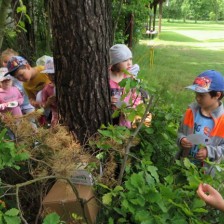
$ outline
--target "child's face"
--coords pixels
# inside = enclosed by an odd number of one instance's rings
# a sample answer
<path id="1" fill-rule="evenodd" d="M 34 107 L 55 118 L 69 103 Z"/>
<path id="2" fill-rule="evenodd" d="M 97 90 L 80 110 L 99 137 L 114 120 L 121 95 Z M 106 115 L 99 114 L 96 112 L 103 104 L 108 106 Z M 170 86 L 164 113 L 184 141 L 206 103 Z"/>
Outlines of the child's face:
<path id="1" fill-rule="evenodd" d="M 218 101 L 219 96 L 211 97 L 212 96 L 208 93 L 199 93 L 195 92 L 196 96 L 195 97 L 197 102 L 202 109 L 212 108 L 216 108 L 219 103 L 219 99 Z"/>
<path id="2" fill-rule="evenodd" d="M 23 82 L 28 82 L 31 78 L 32 76 L 31 69 L 28 68 L 31 68 L 27 65 L 26 64 L 26 68 L 22 68 L 17 70 L 14 74 L 14 77 L 20 81 Z"/>
<path id="3" fill-rule="evenodd" d="M 4 55 L 3 57 L 2 55 L 1 62 L 3 67 L 7 67 L 7 63 L 10 59 L 12 56 L 15 56 L 13 55 Z"/>
<path id="4" fill-rule="evenodd" d="M 128 59 L 124 61 L 119 63 L 119 66 L 121 71 L 124 70 L 129 70 L 132 66 L 132 58 Z"/>
<path id="5" fill-rule="evenodd" d="M 6 89 L 10 88 L 12 85 L 12 80 L 11 79 L 7 79 L 2 81 L 1 82 L 1 86 L 2 84 L 1 88 L 5 90 Z"/>

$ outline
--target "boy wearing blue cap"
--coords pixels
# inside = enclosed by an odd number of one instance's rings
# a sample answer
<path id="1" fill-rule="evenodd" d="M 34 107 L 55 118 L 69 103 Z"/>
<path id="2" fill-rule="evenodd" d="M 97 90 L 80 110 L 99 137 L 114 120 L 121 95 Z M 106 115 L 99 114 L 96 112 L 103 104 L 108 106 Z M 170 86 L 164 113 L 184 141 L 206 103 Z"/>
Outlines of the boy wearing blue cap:
<path id="1" fill-rule="evenodd" d="M 207 167 L 206 173 L 212 173 L 211 167 L 203 161 L 207 158 L 211 161 L 216 162 L 220 162 L 224 154 L 224 111 L 223 104 L 220 100 L 223 98 L 224 90 L 224 79 L 221 73 L 217 71 L 213 70 L 207 70 L 200 74 L 194 81 L 193 85 L 188 86 L 185 88 L 195 91 L 196 97 L 196 102 L 191 104 L 185 113 L 182 119 L 178 132 L 178 136 L 177 143 L 180 150 L 177 155 L 178 159 L 182 157 L 188 157 L 196 165 L 200 167 Z"/>
<path id="2" fill-rule="evenodd" d="M 41 72 L 44 68 L 43 66 L 31 67 L 27 61 L 27 60 L 20 56 L 15 56 L 11 57 L 7 64 L 8 72 L 6 75 L 9 74 L 17 79 L 22 82 L 25 90 L 29 98 L 31 104 L 36 108 L 42 107 L 41 106 L 41 104 L 36 101 L 36 96 L 39 91 L 43 89 L 46 84 L 50 83 L 50 81 L 47 75 L 48 74 L 41 74 Z"/>

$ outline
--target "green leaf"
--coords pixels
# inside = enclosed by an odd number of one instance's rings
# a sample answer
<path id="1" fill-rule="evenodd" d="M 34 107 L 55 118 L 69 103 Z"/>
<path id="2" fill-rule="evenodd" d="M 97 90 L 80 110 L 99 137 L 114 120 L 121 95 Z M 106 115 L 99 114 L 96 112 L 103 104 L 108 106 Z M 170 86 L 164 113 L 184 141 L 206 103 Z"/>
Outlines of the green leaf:
<path id="1" fill-rule="evenodd" d="M 142 207 L 145 205 L 145 201 L 143 197 L 138 196 L 137 198 L 131 199 L 130 200 L 131 203 L 135 205 L 138 205 Z"/>
<path id="2" fill-rule="evenodd" d="M 170 175 L 164 178 L 169 185 L 173 183 L 174 179 L 172 175 Z"/>
<path id="3" fill-rule="evenodd" d="M 157 171 L 158 170 L 157 167 L 153 166 L 148 166 L 147 169 L 155 179 L 157 183 L 161 182 L 159 181 L 159 177 Z"/>
<path id="4" fill-rule="evenodd" d="M 21 222 L 20 218 L 15 216 L 3 216 L 6 223 L 7 224 L 20 224 Z"/>
<path id="5" fill-rule="evenodd" d="M 60 222 L 60 216 L 56 213 L 52 213 L 48 215 L 44 218 L 43 223 L 44 224 L 59 224 Z"/>
<path id="6" fill-rule="evenodd" d="M 17 216 L 19 214 L 19 210 L 14 208 L 11 209 L 5 212 L 5 215 L 10 216 Z"/>
<path id="7" fill-rule="evenodd" d="M 135 215 L 136 222 L 137 220 L 139 224 L 140 221 L 142 224 L 143 221 L 147 221 L 151 219 L 151 213 L 150 215 L 149 211 L 145 210 L 138 210 Z"/>
<path id="8" fill-rule="evenodd" d="M 115 118 L 119 116 L 120 115 L 120 111 L 119 110 L 115 110 L 112 115 L 112 118 Z"/>
<path id="9" fill-rule="evenodd" d="M 16 8 L 18 9 L 17 10 L 16 9 L 17 13 L 23 12 L 21 13 L 26 13 L 26 6 L 24 5 L 21 6 Z"/>
<path id="10" fill-rule="evenodd" d="M 192 165 L 192 164 L 188 158 L 184 158 L 184 165 L 188 170 Z"/>
<path id="11" fill-rule="evenodd" d="M 110 217 L 108 221 L 108 224 L 114 224 L 113 218 Z"/>
<path id="12" fill-rule="evenodd" d="M 167 212 L 167 208 L 166 208 L 161 196 L 162 195 L 159 195 L 160 199 L 157 203 L 161 210 L 165 213 Z"/>
<path id="13" fill-rule="evenodd" d="M 154 203 L 155 202 L 159 202 L 160 198 L 159 193 L 151 190 L 149 191 L 149 195 L 148 195 L 150 199 L 150 202 Z"/>
<path id="14" fill-rule="evenodd" d="M 110 205 L 112 201 L 112 194 L 110 193 L 106 193 L 108 194 L 103 195 L 102 200 L 103 204 L 108 205 Z"/>
<path id="15" fill-rule="evenodd" d="M 192 207 L 193 211 L 194 209 L 204 207 L 206 204 L 204 201 L 198 198 L 195 198 L 193 201 Z"/>
<path id="16" fill-rule="evenodd" d="M 125 189 L 123 187 L 118 185 L 118 187 L 117 185 L 114 189 L 115 192 L 123 191 Z"/>
<path id="17" fill-rule="evenodd" d="M 143 186 L 144 180 L 142 176 L 140 175 L 142 174 L 136 174 L 134 173 L 131 177 L 131 183 L 134 187 L 138 188 Z"/>

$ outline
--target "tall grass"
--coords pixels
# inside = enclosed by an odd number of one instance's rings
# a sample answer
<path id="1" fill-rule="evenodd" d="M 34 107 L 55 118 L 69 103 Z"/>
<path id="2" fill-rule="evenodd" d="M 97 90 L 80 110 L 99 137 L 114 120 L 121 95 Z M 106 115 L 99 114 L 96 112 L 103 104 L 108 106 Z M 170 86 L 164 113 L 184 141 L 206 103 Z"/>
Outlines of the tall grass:
<path id="1" fill-rule="evenodd" d="M 153 87 L 158 90 L 158 92 L 167 103 L 171 103 L 178 107 L 179 109 L 184 111 L 190 102 L 194 101 L 194 93 L 189 90 L 186 90 L 185 87 L 192 84 L 194 78 L 202 72 L 208 69 L 214 69 L 220 71 L 224 76 L 224 24 L 204 24 L 164 23 L 162 27 L 162 32 L 158 37 L 153 40 L 146 37 L 145 39 L 140 41 L 138 45 L 135 46 L 133 50 L 134 54 L 134 63 L 138 63 L 141 69 L 139 76 L 144 79 L 148 86 Z M 154 49 L 154 61 L 153 66 L 149 64 L 152 50 L 149 49 Z"/>

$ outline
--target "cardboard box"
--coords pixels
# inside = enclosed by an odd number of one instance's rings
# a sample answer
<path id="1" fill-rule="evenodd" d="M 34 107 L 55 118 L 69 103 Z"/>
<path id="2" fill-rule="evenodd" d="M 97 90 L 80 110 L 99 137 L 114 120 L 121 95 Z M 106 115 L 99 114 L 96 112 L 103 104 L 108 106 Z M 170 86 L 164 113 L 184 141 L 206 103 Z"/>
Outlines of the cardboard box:
<path id="1" fill-rule="evenodd" d="M 99 208 L 97 203 L 91 186 L 81 185 L 74 185 L 76 188 L 80 198 L 84 201 L 84 208 L 82 208 L 81 204 L 78 200 L 72 188 L 68 183 L 64 181 L 58 180 L 53 186 L 49 192 L 46 196 L 43 201 L 44 213 L 48 214 L 52 212 L 56 212 L 61 218 L 61 219 L 67 223 L 76 223 L 72 217 L 72 212 L 82 217 L 86 216 L 88 224 L 92 224 L 96 223 L 96 218 Z"/>

